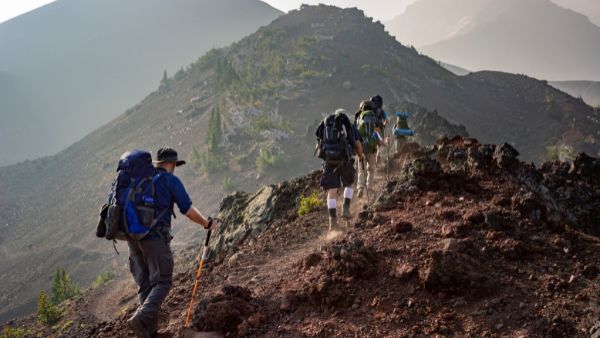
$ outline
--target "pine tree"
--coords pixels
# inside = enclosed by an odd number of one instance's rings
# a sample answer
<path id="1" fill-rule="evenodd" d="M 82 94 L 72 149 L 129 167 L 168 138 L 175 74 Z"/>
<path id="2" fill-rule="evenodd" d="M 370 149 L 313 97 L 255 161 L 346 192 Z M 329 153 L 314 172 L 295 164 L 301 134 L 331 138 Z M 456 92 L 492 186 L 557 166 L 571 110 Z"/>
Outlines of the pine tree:
<path id="1" fill-rule="evenodd" d="M 159 86 L 159 91 L 164 92 L 164 91 L 168 91 L 170 87 L 170 81 L 167 72 L 167 70 L 164 70 L 162 79 L 161 80 Z"/>
<path id="2" fill-rule="evenodd" d="M 64 268 L 59 267 L 54 273 L 51 288 L 52 292 L 51 301 L 54 304 L 58 304 L 65 300 L 70 299 L 79 295 L 80 295 L 80 290 L 78 286 L 73 283 L 71 277 L 66 272 Z"/>
<path id="3" fill-rule="evenodd" d="M 52 303 L 48 302 L 46 293 L 43 289 L 39 294 L 38 299 L 38 319 L 42 324 L 49 325 L 53 324 L 59 320 L 61 316 L 60 312 Z"/>
<path id="4" fill-rule="evenodd" d="M 221 118 L 219 108 L 216 106 L 214 106 L 211 112 L 208 129 L 206 137 L 206 141 L 208 145 L 208 150 L 209 154 L 213 155 L 217 155 L 219 151 L 219 146 L 221 139 L 222 135 L 221 124 Z"/>

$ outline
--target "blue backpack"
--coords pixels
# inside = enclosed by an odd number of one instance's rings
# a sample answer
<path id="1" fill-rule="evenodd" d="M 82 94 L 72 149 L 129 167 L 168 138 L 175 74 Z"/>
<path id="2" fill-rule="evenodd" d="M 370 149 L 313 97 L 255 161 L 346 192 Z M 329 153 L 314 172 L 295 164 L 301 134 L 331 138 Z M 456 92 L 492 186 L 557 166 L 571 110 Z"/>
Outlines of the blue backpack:
<path id="1" fill-rule="evenodd" d="M 161 217 L 167 212 L 168 208 L 161 211 L 156 217 L 155 196 L 155 184 L 164 173 L 157 173 L 152 163 L 151 153 L 140 150 L 134 150 L 123 154 L 119 160 L 117 170 L 118 174 L 113 183 L 109 196 L 108 208 L 105 221 L 106 227 L 105 238 L 109 240 L 125 240 L 129 239 L 140 240 L 147 236 L 153 229 Z"/>

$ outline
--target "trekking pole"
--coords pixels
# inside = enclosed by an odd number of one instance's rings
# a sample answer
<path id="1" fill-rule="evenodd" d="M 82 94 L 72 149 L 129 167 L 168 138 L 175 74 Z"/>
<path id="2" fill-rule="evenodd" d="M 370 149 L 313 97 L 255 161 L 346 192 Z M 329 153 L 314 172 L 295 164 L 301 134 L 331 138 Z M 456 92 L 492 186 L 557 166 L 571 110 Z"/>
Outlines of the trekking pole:
<path id="1" fill-rule="evenodd" d="M 389 181 L 389 165 L 390 160 L 389 155 L 389 142 L 386 146 L 387 157 L 386 162 L 386 183 L 390 182 Z"/>
<path id="2" fill-rule="evenodd" d="M 206 259 L 207 258 L 208 246 L 211 235 L 212 230 L 209 229 L 207 233 L 205 242 L 201 252 L 202 252 L 201 256 L 198 256 L 199 260 L 199 269 L 198 267 L 196 278 L 189 308 L 187 313 L 185 322 L 184 327 L 187 327 L 193 307 L 194 303 L 194 299 L 197 292 L 198 286 L 200 279 L 203 266 Z M 212 220 L 215 222 L 219 222 L 221 221 L 215 218 Z"/>

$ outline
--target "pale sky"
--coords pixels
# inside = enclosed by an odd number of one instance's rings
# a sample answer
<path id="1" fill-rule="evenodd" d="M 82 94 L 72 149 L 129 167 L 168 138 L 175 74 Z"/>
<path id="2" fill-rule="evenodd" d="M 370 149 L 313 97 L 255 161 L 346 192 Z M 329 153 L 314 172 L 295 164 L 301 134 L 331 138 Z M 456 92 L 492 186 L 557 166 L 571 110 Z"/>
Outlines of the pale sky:
<path id="1" fill-rule="evenodd" d="M 363 9 L 366 14 L 378 20 L 383 21 L 388 20 L 402 13 L 407 5 L 416 0 L 320 0 L 265 0 L 266 3 L 285 12 L 290 10 L 299 8 L 302 3 L 315 4 L 324 3 L 341 7 L 357 7 Z M 25 13 L 55 0 L 0 0 L 0 23 L 5 21 L 11 18 Z"/>
<path id="2" fill-rule="evenodd" d="M 392 19 L 394 17 L 403 13 L 407 5 L 417 1 L 415 0 L 262 0 L 265 2 L 276 8 L 286 12 L 293 9 L 298 9 L 302 3 L 306 4 L 315 5 L 320 3 L 332 5 L 345 8 L 348 7 L 357 7 L 365 11 L 365 14 L 372 17 L 376 20 L 385 21 Z"/>
<path id="3" fill-rule="evenodd" d="M 55 0 L 0 0 L 0 23 L 6 21 L 11 18 L 25 13 L 43 5 L 53 2 Z"/>

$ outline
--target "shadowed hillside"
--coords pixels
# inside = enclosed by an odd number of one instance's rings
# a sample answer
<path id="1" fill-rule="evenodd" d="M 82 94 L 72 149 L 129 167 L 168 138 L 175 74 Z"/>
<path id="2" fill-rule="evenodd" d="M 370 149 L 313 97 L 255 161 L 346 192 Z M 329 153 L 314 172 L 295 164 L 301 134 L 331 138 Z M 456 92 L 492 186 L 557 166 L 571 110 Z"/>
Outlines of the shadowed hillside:
<path id="1" fill-rule="evenodd" d="M 0 162 L 1 166 L 56 153 L 117 116 L 142 98 L 155 87 L 165 70 L 172 75 L 181 67 L 187 65 L 212 47 L 227 45 L 273 20 L 280 12 L 258 0 L 236 0 L 226 1 L 204 0 L 175 0 L 171 1 L 149 0 L 59 0 L 28 13 L 0 24 L 0 71 L 6 72 L 18 85 L 14 94 L 5 97 L 0 92 Z"/>

